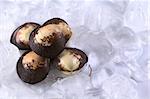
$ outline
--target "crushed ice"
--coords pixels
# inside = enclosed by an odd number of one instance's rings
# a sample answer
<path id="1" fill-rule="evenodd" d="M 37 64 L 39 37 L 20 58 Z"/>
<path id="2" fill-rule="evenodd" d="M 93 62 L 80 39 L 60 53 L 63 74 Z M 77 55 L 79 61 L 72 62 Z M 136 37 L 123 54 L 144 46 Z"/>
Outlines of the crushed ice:
<path id="1" fill-rule="evenodd" d="M 150 34 L 149 36 L 150 30 L 148 27 L 148 18 L 150 15 L 148 12 L 148 0 L 106 0 L 71 0 L 73 1 L 65 0 L 1 0 L 0 3 L 0 71 L 0 99 L 49 99 L 53 98 L 76 99 L 148 99 L 148 82 L 150 78 L 150 73 L 147 71 L 150 70 L 150 59 L 148 53 Z M 10 36 L 15 28 L 25 22 L 32 21 L 37 22 L 41 24 L 52 17 L 60 17 L 66 20 L 71 26 L 74 33 L 70 41 L 69 42 L 69 46 L 80 48 L 86 52 L 89 58 L 89 62 L 85 65 L 81 72 L 73 76 L 67 77 L 63 79 L 59 79 L 55 82 L 53 82 L 53 70 L 44 81 L 35 85 L 31 85 L 23 83 L 18 77 L 15 70 L 15 66 L 18 58 L 19 58 L 19 52 L 16 47 L 15 47 L 9 43 Z M 92 73 L 90 77 L 89 74 L 90 69 L 89 65 L 92 69 Z"/>

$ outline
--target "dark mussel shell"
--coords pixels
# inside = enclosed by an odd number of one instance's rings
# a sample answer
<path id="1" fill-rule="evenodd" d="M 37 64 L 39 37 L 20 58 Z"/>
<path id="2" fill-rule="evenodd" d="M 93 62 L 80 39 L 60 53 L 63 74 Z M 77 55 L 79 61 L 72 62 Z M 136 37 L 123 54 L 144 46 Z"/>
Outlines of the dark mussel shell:
<path id="1" fill-rule="evenodd" d="M 65 43 L 66 45 L 65 40 L 65 39 L 62 33 L 58 33 L 58 36 L 56 32 L 56 37 L 52 44 L 50 45 L 52 46 L 43 46 L 40 44 L 39 43 L 35 43 L 35 39 L 34 41 L 35 36 L 37 33 L 39 29 L 38 27 L 37 29 L 32 32 L 29 39 L 29 43 L 30 47 L 34 52 L 43 57 L 51 58 L 52 59 L 56 57 L 58 54 L 59 56 L 59 54 L 65 47 Z"/>
<path id="2" fill-rule="evenodd" d="M 66 48 L 63 50 L 71 51 L 71 53 L 74 53 L 81 56 L 82 58 L 80 61 L 79 67 L 76 69 L 72 71 L 67 70 L 67 69 L 63 68 L 59 65 L 60 59 L 58 54 L 58 57 L 53 60 L 53 65 L 57 67 L 58 67 L 59 70 L 65 72 L 69 72 L 67 73 L 72 72 L 74 72 L 79 70 L 88 62 L 88 58 L 86 54 L 81 50 L 80 49 L 67 47 L 68 48 Z"/>
<path id="3" fill-rule="evenodd" d="M 58 24 L 62 22 L 66 23 L 68 26 L 68 23 L 64 20 L 60 18 L 53 18 L 49 20 L 48 20 L 43 24 L 44 26 L 50 24 Z"/>
<path id="4" fill-rule="evenodd" d="M 69 28 L 69 24 L 64 20 L 60 18 L 53 18 L 51 19 L 46 21 L 43 25 L 44 26 L 50 24 L 56 24 L 56 25 L 60 23 L 66 23 L 64 24 L 68 25 Z M 72 34 L 71 28 L 70 30 L 70 34 L 68 35 L 64 35 L 67 43 L 68 39 L 69 40 Z"/>
<path id="5" fill-rule="evenodd" d="M 25 27 L 27 27 L 27 25 L 31 25 L 35 28 L 33 30 L 40 26 L 38 23 L 30 22 L 26 22 L 28 23 L 25 23 L 17 28 L 13 33 L 11 36 L 10 42 L 21 50 L 29 50 L 30 49 L 29 44 L 26 44 L 22 42 L 21 41 L 17 42 L 17 34 L 19 30 Z"/>
<path id="6" fill-rule="evenodd" d="M 18 75 L 21 80 L 25 82 L 30 84 L 34 84 L 39 82 L 45 79 L 49 72 L 50 67 L 49 66 L 49 60 L 47 59 L 45 59 L 45 64 L 41 67 L 36 68 L 35 70 L 33 69 L 28 69 L 24 68 L 23 63 L 22 65 L 23 58 L 24 56 L 30 52 L 31 51 L 28 51 L 24 53 L 19 59 L 17 63 L 17 65 L 16 70 Z"/>

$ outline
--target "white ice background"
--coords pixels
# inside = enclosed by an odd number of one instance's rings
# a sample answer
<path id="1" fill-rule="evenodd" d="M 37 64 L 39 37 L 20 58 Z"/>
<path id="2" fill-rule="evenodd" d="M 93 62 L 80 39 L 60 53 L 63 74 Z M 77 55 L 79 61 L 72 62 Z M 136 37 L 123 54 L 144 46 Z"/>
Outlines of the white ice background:
<path id="1" fill-rule="evenodd" d="M 150 56 L 148 52 L 150 47 L 150 2 L 147 0 L 0 0 L 0 99 L 150 99 L 148 91 L 150 88 Z M 75 75 L 61 79 L 59 79 L 55 82 L 53 82 L 53 78 L 51 77 L 55 71 L 49 71 L 51 72 L 45 80 L 37 84 L 33 85 L 26 84 L 20 80 L 16 73 L 16 63 L 20 55 L 18 49 L 14 45 L 10 44 L 9 40 L 11 35 L 15 28 L 22 24 L 26 22 L 36 22 L 42 24 L 47 20 L 54 17 L 58 17 L 62 18 L 68 22 L 72 29 L 73 33 L 72 37 L 69 42 L 69 46 L 74 47 L 81 49 L 86 52 L 89 58 L 88 62 L 81 71 Z M 92 71 L 91 76 L 89 76 L 90 68 L 91 65 Z"/>

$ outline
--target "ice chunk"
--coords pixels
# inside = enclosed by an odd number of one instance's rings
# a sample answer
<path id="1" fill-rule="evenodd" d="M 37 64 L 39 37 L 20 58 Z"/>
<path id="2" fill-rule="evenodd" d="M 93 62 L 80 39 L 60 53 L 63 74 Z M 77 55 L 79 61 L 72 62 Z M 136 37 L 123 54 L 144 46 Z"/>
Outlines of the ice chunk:
<path id="1" fill-rule="evenodd" d="M 142 44 L 146 45 L 149 41 L 150 43 L 150 31 L 148 30 L 144 30 L 146 31 L 141 31 L 137 33 L 137 34 L 140 39 L 142 43 Z"/>
<path id="2" fill-rule="evenodd" d="M 78 28 L 84 31 L 78 34 L 76 33 L 74 37 L 73 36 L 71 43 L 70 41 L 70 46 L 78 47 L 79 48 L 86 52 L 87 56 L 88 54 L 89 59 L 88 64 L 90 64 L 93 69 L 93 70 L 97 70 L 100 66 L 101 65 L 105 64 L 106 63 L 112 58 L 114 54 L 114 50 L 111 44 L 108 40 L 103 37 L 102 37 L 103 32 L 102 32 L 95 34 L 90 32 L 85 29 L 87 28 Z M 86 35 L 84 35 L 81 34 L 85 34 Z M 81 36 L 79 35 L 83 35 L 82 36 Z M 83 42 L 85 43 L 80 43 Z"/>
<path id="3" fill-rule="evenodd" d="M 128 65 L 128 66 L 132 71 L 132 73 L 131 78 L 138 82 L 145 81 L 149 80 L 148 79 L 148 73 L 147 69 L 148 69 L 147 65 L 144 66 L 144 65 L 141 66 L 137 64 L 138 63 L 131 61 L 133 62 L 129 62 Z"/>
<path id="4" fill-rule="evenodd" d="M 85 25 L 84 22 L 85 17 L 84 16 L 86 13 L 85 9 L 86 11 L 85 1 L 83 0 L 74 0 L 70 1 L 67 1 L 62 3 L 62 4 L 66 4 L 65 10 L 66 8 L 66 14 L 65 12 L 66 16 L 66 19 L 70 25 L 71 27 L 75 27 L 83 25 Z"/>
<path id="5" fill-rule="evenodd" d="M 122 59 L 123 60 L 127 61 L 130 60 L 140 57 L 141 53 L 142 55 L 143 47 L 142 49 L 141 45 L 142 47 L 141 42 L 134 32 L 133 30 L 128 27 L 121 27 L 121 28 L 115 31 L 116 32 L 108 33 L 108 34 L 112 44 L 116 47 L 116 50 L 119 55 Z"/>
<path id="6" fill-rule="evenodd" d="M 122 59 L 126 61 L 133 60 L 134 60 L 138 58 L 142 55 L 143 49 L 142 47 L 138 46 L 132 46 L 130 47 L 123 47 L 120 51 L 120 55 Z"/>
<path id="7" fill-rule="evenodd" d="M 123 27 L 119 29 L 117 30 L 119 31 L 117 31 L 110 35 L 111 34 L 107 34 L 111 36 L 110 40 L 111 38 L 114 44 L 118 44 L 118 46 L 121 45 L 119 46 L 124 46 L 129 45 L 135 43 L 136 43 L 136 39 L 134 31 L 128 27 Z"/>
<path id="8" fill-rule="evenodd" d="M 110 57 L 113 53 L 113 48 L 111 44 L 108 40 L 104 38 L 106 36 L 100 34 L 104 34 L 101 32 L 96 34 L 89 32 L 85 31 L 87 32 L 82 31 L 84 32 L 80 33 L 79 36 L 74 37 L 72 39 L 71 45 L 75 45 L 74 46 L 78 45 L 79 47 L 80 48 L 87 52 L 88 53 L 92 52 L 97 53 L 98 53 L 97 56 L 102 59 L 98 60 L 103 63 L 103 62 L 106 57 L 106 61 L 108 57 L 109 59 Z M 84 35 L 81 34 L 85 34 L 86 35 Z M 80 43 L 83 42 L 85 43 Z M 81 37 L 80 35 L 82 35 Z"/>
<path id="9" fill-rule="evenodd" d="M 143 52 L 140 57 L 137 58 L 136 61 L 140 66 L 141 67 L 146 67 L 148 64 L 148 60 L 150 56 L 149 54 L 147 55 L 145 54 L 149 52 L 148 51 L 150 45 L 144 45 L 142 46 L 143 48 Z"/>
<path id="10" fill-rule="evenodd" d="M 137 88 L 140 99 L 148 99 L 150 95 L 149 94 L 150 85 L 149 87 L 149 81 L 145 81 L 147 82 L 139 83 L 137 86 Z"/>
<path id="11" fill-rule="evenodd" d="M 91 79 L 92 87 L 96 88 L 100 87 L 103 82 L 108 79 L 110 75 L 109 74 L 106 69 L 102 69 L 98 72 L 94 73 L 92 73 Z"/>
<path id="12" fill-rule="evenodd" d="M 136 90 L 134 86 L 135 86 L 133 82 L 129 79 L 124 76 L 115 74 L 113 75 L 108 79 L 104 82 L 103 83 L 102 87 L 105 92 L 112 98 L 110 99 L 131 99 L 135 98 L 133 99 L 138 99 L 137 91 Z"/>
<path id="13" fill-rule="evenodd" d="M 125 12 L 129 2 L 129 0 L 112 0 L 110 1 L 114 4 L 113 8 L 114 6 L 114 9 L 123 14 Z"/>
<path id="14" fill-rule="evenodd" d="M 145 1 L 138 0 L 136 1 L 130 2 L 128 6 L 124 16 L 125 16 L 124 19 L 125 26 L 131 27 L 135 32 L 138 32 L 143 30 L 147 30 L 148 28 L 148 24 L 149 20 L 148 22 L 149 17 L 148 12 L 148 1 L 144 0 Z"/>
<path id="15" fill-rule="evenodd" d="M 84 92 L 86 87 L 89 86 L 90 82 L 89 84 L 89 79 L 88 75 L 82 74 L 80 75 L 75 75 L 71 77 L 69 77 L 57 82 L 53 85 L 53 87 L 59 90 L 61 90 L 59 91 L 63 94 L 64 98 L 70 99 L 75 98 L 79 98 L 84 97 Z"/>
<path id="16" fill-rule="evenodd" d="M 118 61 L 112 61 L 114 62 L 110 62 L 108 65 L 107 63 L 105 67 L 104 67 L 109 75 L 117 74 L 120 75 L 118 74 L 123 75 L 130 78 L 132 73 L 132 72 L 126 63 L 122 61 L 116 62 Z"/>

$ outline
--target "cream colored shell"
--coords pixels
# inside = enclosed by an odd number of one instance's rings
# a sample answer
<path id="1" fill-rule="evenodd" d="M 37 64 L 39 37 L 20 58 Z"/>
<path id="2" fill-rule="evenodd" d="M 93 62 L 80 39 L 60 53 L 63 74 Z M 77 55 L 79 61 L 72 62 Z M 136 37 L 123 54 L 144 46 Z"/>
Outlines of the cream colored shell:
<path id="1" fill-rule="evenodd" d="M 51 42 L 46 41 L 44 39 L 46 38 L 49 37 L 50 39 L 54 39 L 52 37 L 54 36 L 51 34 L 56 33 L 65 33 L 63 34 L 64 36 L 71 35 L 71 31 L 69 27 L 66 23 L 60 23 L 58 24 L 51 24 L 44 26 L 39 29 L 37 34 L 35 36 L 35 42 L 43 45 L 44 46 L 50 46 L 51 44 Z M 45 41 L 43 42 L 43 39 Z"/>
<path id="2" fill-rule="evenodd" d="M 29 38 L 30 33 L 36 28 L 32 25 L 28 24 L 26 26 L 21 28 L 17 33 L 16 38 L 16 40 L 19 44 L 19 42 L 23 42 L 24 44 L 28 44 Z"/>
<path id="3" fill-rule="evenodd" d="M 38 68 L 38 67 L 42 67 L 44 65 L 45 61 L 46 60 L 42 57 L 36 54 L 36 53 L 32 51 L 28 53 L 23 57 L 22 63 L 24 67 L 24 68 L 29 69 L 33 69 L 34 70 Z"/>
<path id="4" fill-rule="evenodd" d="M 81 57 L 80 55 L 76 55 L 76 54 L 70 52 L 70 51 L 65 50 L 60 54 L 59 59 L 60 59 L 59 66 L 61 66 L 61 68 L 63 68 L 65 70 L 72 71 L 78 69 L 80 64 L 80 60 L 78 60 L 82 58 Z"/>
<path id="5" fill-rule="evenodd" d="M 43 40 L 48 37 L 50 37 L 47 39 L 53 39 L 54 37 L 53 38 L 53 33 L 60 33 L 61 31 L 58 27 L 58 26 L 50 24 L 51 25 L 47 25 L 43 27 L 42 27 L 39 29 L 37 34 L 35 35 L 35 39 L 37 43 L 42 44 L 44 46 L 49 46 L 53 43 L 52 42 L 48 42 L 50 41 L 46 39 L 47 40 Z"/>

